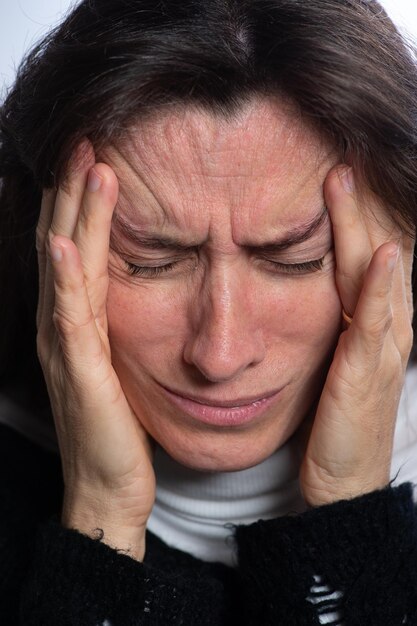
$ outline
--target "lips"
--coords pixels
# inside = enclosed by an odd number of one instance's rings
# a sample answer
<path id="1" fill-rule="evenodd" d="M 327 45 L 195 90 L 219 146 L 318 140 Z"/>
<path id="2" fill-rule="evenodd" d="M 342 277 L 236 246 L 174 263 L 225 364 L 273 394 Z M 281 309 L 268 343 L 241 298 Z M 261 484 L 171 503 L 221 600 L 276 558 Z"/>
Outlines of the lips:
<path id="1" fill-rule="evenodd" d="M 262 416 L 271 405 L 278 400 L 280 394 L 282 389 L 271 391 L 261 395 L 231 399 L 221 399 L 205 398 L 188 394 L 186 395 L 163 387 L 164 392 L 169 401 L 188 415 L 197 420 L 206 424 L 210 424 L 216 426 L 237 426 L 246 424 Z"/>

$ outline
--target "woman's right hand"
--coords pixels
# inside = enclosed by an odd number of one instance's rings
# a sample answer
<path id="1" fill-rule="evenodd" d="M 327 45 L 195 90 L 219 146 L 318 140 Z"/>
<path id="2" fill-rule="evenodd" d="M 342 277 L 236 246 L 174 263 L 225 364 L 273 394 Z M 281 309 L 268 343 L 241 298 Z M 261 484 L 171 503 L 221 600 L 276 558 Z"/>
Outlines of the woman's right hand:
<path id="1" fill-rule="evenodd" d="M 71 157 L 65 184 L 57 189 L 44 192 L 37 232 L 37 245 L 39 264 L 39 299 L 37 316 L 38 336 L 38 353 L 46 381 L 56 428 L 62 462 L 65 489 L 62 516 L 62 524 L 96 538 L 97 529 L 103 531 L 102 541 L 140 560 L 144 557 L 146 523 L 151 512 L 155 495 L 155 479 L 152 464 L 152 447 L 147 435 L 128 403 L 112 364 L 107 329 L 106 305 L 107 301 L 109 240 L 112 216 L 118 197 L 118 181 L 112 169 L 103 163 L 96 164 L 92 144 L 85 139 Z"/>

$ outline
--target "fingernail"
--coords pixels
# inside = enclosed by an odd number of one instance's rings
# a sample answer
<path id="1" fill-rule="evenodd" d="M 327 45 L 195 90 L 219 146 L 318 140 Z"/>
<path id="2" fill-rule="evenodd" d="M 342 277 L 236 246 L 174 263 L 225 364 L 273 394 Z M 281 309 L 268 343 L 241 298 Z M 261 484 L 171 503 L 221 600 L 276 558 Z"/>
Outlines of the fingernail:
<path id="1" fill-rule="evenodd" d="M 349 167 L 342 172 L 340 176 L 340 179 L 344 188 L 347 193 L 353 193 L 355 188 L 354 178 L 353 171 L 351 167 Z"/>
<path id="2" fill-rule="evenodd" d="M 89 171 L 87 185 L 88 191 L 89 191 L 93 193 L 97 191 L 98 191 L 101 186 L 102 182 L 103 179 L 97 174 L 94 168 L 93 168 Z"/>
<path id="3" fill-rule="evenodd" d="M 397 264 L 398 259 L 399 255 L 399 247 L 400 246 L 396 245 L 392 249 L 388 255 L 387 260 L 387 268 L 389 272 L 393 272 L 394 271 Z"/>
<path id="4" fill-rule="evenodd" d="M 62 249 L 54 243 L 54 237 L 50 237 L 49 240 L 50 253 L 52 258 L 55 262 L 61 262 L 63 257 Z"/>

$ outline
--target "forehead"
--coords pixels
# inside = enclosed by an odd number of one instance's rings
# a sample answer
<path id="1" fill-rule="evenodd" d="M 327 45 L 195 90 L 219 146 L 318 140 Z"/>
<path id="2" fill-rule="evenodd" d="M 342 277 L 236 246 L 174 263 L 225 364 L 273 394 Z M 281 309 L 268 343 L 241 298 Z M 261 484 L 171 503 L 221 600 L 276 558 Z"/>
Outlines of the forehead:
<path id="1" fill-rule="evenodd" d="M 189 106 L 160 112 L 132 127 L 127 138 L 120 144 L 112 146 L 105 151 L 105 158 L 114 168 L 119 179 L 121 192 L 121 202 L 127 209 L 136 203 L 138 192 L 149 197 L 148 206 L 160 206 L 170 215 L 196 213 L 196 207 L 203 206 L 205 211 L 222 207 L 242 213 L 249 208 L 252 220 L 256 214 L 262 216 L 273 205 L 284 218 L 286 206 L 291 214 L 295 203 L 313 202 L 317 211 L 318 196 L 321 192 L 319 181 L 323 179 L 334 159 L 330 146 L 300 118 L 289 104 L 264 98 L 247 102 L 232 116 L 227 118 L 207 110 Z"/>
<path id="2" fill-rule="evenodd" d="M 329 147 L 316 131 L 302 119 L 291 104 L 270 99 L 262 99 L 256 98 L 242 104 L 233 114 L 226 117 L 220 113 L 192 106 L 185 106 L 163 110 L 133 126 L 123 144 L 124 155 L 133 160 L 133 165 L 137 158 L 150 164 L 157 160 L 160 165 L 168 164 L 171 170 L 176 163 L 179 170 L 179 164 L 173 157 L 173 153 L 183 162 L 189 162 L 197 172 L 201 169 L 201 173 L 212 171 L 227 176 L 239 169 L 243 176 L 259 166 L 266 173 L 280 174 L 291 169 L 295 161 L 311 162 L 313 155 L 319 159 Z M 236 153 L 240 156 L 238 160 L 228 158 Z M 267 155 L 270 159 L 264 162 Z M 221 166 L 220 172 L 215 171 Z"/>

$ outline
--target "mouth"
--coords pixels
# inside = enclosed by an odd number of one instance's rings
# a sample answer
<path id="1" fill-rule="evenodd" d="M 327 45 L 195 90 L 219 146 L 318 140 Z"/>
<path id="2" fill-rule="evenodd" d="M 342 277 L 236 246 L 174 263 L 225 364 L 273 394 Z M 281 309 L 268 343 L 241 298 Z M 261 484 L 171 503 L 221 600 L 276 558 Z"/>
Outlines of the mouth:
<path id="1" fill-rule="evenodd" d="M 261 395 L 231 399 L 221 399 L 205 398 L 198 396 L 183 393 L 162 387 L 165 395 L 171 403 L 193 418 L 203 423 L 216 426 L 237 426 L 247 424 L 260 417 L 266 412 L 268 408 L 278 400 L 283 388 L 265 393 Z"/>

